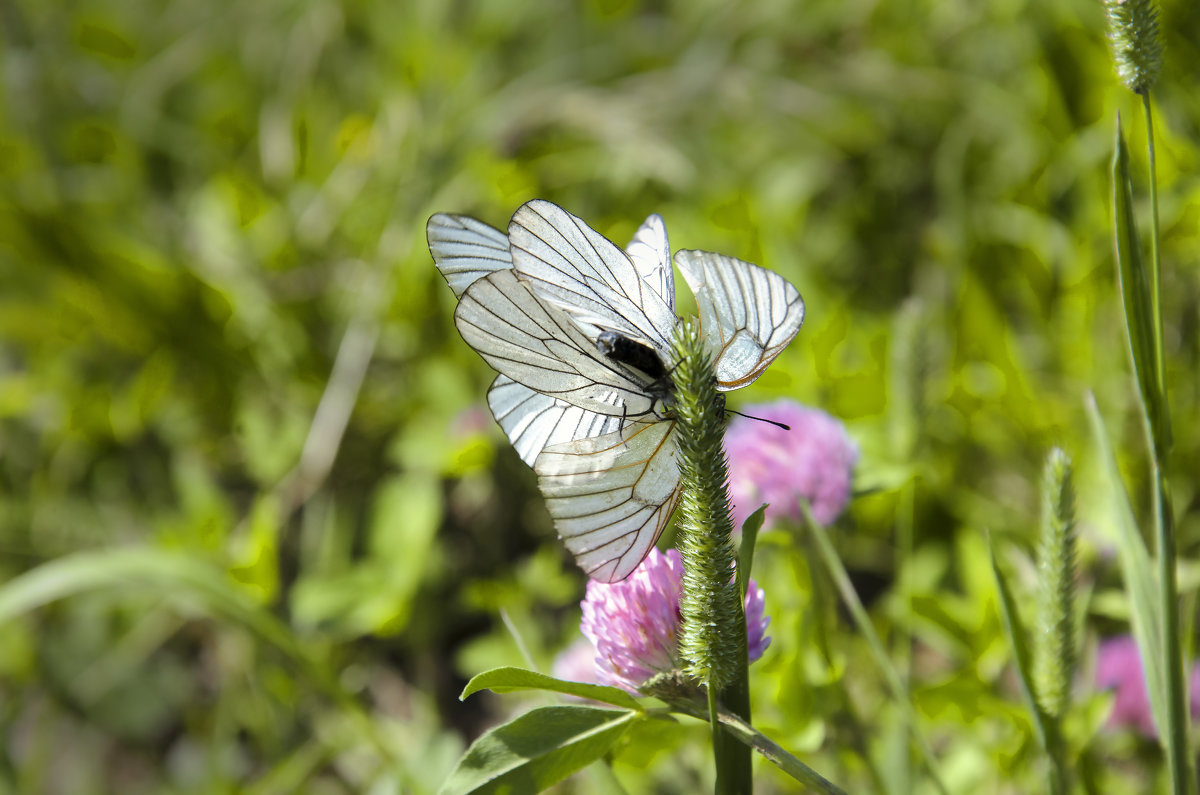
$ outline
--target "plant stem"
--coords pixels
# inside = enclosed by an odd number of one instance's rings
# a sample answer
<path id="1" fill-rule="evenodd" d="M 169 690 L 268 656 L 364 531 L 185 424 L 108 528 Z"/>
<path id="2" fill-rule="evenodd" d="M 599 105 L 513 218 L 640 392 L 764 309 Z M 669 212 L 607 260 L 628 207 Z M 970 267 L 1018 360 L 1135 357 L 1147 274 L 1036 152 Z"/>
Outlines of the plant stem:
<path id="1" fill-rule="evenodd" d="M 1163 646 L 1163 661 L 1167 691 L 1167 722 L 1166 741 L 1173 791 L 1178 795 L 1194 792 L 1188 755 L 1187 694 L 1184 682 L 1180 638 L 1176 571 L 1175 536 L 1169 488 L 1163 476 L 1164 463 L 1157 456 L 1153 465 L 1155 488 L 1155 523 L 1158 534 L 1158 554 Z"/>
<path id="2" fill-rule="evenodd" d="M 680 550 L 685 566 L 680 607 L 682 622 L 679 644 L 691 675 L 703 682 L 708 692 L 709 710 L 714 729 L 713 740 L 717 795 L 749 795 L 753 790 L 750 749 L 719 728 L 716 713 L 721 705 L 749 721 L 748 654 L 743 600 L 735 579 L 735 558 L 727 490 L 728 474 L 723 445 L 724 407 L 717 389 L 711 359 L 695 322 L 683 321 L 675 334 L 674 349 L 678 362 L 671 375 L 675 388 L 675 416 L 682 495 L 679 526 Z"/>
<path id="3" fill-rule="evenodd" d="M 1150 242 L 1151 254 L 1149 281 L 1154 334 L 1155 366 L 1161 394 L 1165 395 L 1165 373 L 1160 281 L 1161 277 L 1161 266 L 1159 246 L 1159 214 L 1156 169 L 1156 151 L 1154 140 L 1152 109 L 1149 91 L 1141 95 L 1145 113 L 1148 154 L 1149 186 L 1151 202 L 1151 219 Z M 1160 440 L 1162 446 L 1169 447 L 1169 440 Z"/>
<path id="4" fill-rule="evenodd" d="M 1151 453 L 1154 485 L 1154 521 L 1157 538 L 1163 647 L 1162 662 L 1167 690 L 1165 739 L 1173 792 L 1180 795 L 1194 791 L 1194 780 L 1190 773 L 1188 734 L 1187 694 L 1184 682 L 1180 635 L 1176 573 L 1176 542 L 1170 488 L 1165 476 L 1171 439 L 1162 429 L 1168 427 L 1165 416 L 1157 428 L 1146 415 L 1144 427 Z M 1161 304 L 1161 272 L 1156 157 L 1151 100 L 1148 90 L 1141 94 L 1146 123 L 1151 213 L 1149 282 L 1156 371 L 1160 393 L 1163 398 L 1163 412 L 1167 417 L 1162 313 Z"/>

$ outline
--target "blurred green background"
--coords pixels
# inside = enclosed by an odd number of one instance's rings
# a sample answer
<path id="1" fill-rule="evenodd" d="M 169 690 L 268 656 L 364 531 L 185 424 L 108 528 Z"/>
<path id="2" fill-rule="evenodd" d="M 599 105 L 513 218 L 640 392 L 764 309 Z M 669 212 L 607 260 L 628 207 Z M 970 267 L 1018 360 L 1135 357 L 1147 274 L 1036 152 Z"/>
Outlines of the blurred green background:
<path id="1" fill-rule="evenodd" d="M 0 18 L 0 792 L 434 792 L 468 741 L 530 700 L 456 696 L 468 676 L 501 664 L 549 666 L 577 634 L 583 579 L 557 544 L 530 472 L 506 444 L 482 402 L 492 374 L 452 329 L 453 298 L 425 249 L 424 222 L 433 211 L 470 213 L 500 228 L 520 203 L 539 196 L 561 204 L 622 245 L 650 211 L 664 215 L 674 247 L 717 250 L 776 269 L 799 287 L 809 308 L 802 334 L 758 383 L 733 397 L 734 408 L 786 396 L 839 415 L 860 447 L 859 497 L 834 530 L 842 556 L 912 683 L 918 712 L 953 792 L 1036 792 L 1044 781 L 1001 631 L 983 531 L 989 530 L 1022 595 L 1031 594 L 1040 464 L 1051 445 L 1066 447 L 1080 467 L 1085 654 L 1073 731 L 1087 749 L 1078 762 L 1089 791 L 1155 791 L 1162 758 L 1149 740 L 1097 732 L 1105 703 L 1085 679 L 1097 636 L 1123 631 L 1128 610 L 1105 527 L 1110 523 L 1082 412 L 1085 390 L 1095 391 L 1141 510 L 1146 472 L 1111 257 L 1109 165 L 1116 112 L 1123 112 L 1144 198 L 1144 135 L 1138 101 L 1115 80 L 1097 0 L 969 2 L 499 2 L 263 0 L 254 3 L 9 0 Z M 910 791 L 901 715 L 792 534 L 765 536 L 755 575 L 766 589 L 774 646 L 752 672 L 756 721 L 769 735 L 851 791 Z M 1157 103 L 1168 379 L 1176 420 L 1175 486 L 1188 626 L 1194 625 L 1200 377 L 1198 6 L 1178 0 L 1165 5 L 1166 62 Z M 682 723 L 668 754 L 632 747 L 613 768 L 629 791 L 691 792 L 707 775 L 705 730 Z M 590 769 L 562 791 L 614 792 L 610 778 Z M 787 779 L 760 762 L 762 791 L 791 791 Z"/>

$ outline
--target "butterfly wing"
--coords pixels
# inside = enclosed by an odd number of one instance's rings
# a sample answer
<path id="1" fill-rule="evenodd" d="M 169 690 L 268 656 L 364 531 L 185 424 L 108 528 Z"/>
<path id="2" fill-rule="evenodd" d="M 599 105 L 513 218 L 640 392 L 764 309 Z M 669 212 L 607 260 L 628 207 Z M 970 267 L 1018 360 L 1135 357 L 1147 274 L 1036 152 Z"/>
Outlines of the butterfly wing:
<path id="1" fill-rule="evenodd" d="M 665 228 L 661 231 L 662 243 L 654 238 L 659 235 L 652 222 L 640 244 L 635 236 L 637 262 L 581 220 L 556 205 L 543 200 L 534 200 L 519 208 L 510 222 L 509 233 L 514 269 L 539 297 L 568 313 L 594 339 L 600 331 L 611 330 L 644 342 L 664 353 L 670 349 L 669 338 L 676 322 L 672 306 L 663 298 L 665 276 L 653 273 L 669 266 L 655 250 L 665 243 Z"/>
<path id="2" fill-rule="evenodd" d="M 488 392 L 489 408 L 523 461 L 532 466 L 539 453 L 548 446 L 574 441 L 583 438 L 602 435 L 617 430 L 622 422 L 620 417 L 595 413 L 534 391 L 502 375 L 496 378 Z"/>
<path id="3" fill-rule="evenodd" d="M 427 241 L 432 256 L 438 269 L 446 280 L 456 296 L 460 298 L 469 286 L 482 277 L 497 270 L 513 268 L 507 235 L 484 223 L 470 217 L 440 213 L 432 216 L 427 223 Z"/>
<path id="4" fill-rule="evenodd" d="M 710 252 L 682 250 L 675 254 L 675 262 L 696 297 L 704 336 L 713 353 L 719 389 L 726 391 L 746 386 L 758 378 L 766 368 L 799 331 L 804 317 L 804 303 L 797 289 L 776 273 L 734 258 Z"/>
<path id="5" fill-rule="evenodd" d="M 678 465 L 676 460 L 677 438 L 674 421 L 625 423 L 622 429 L 602 436 L 587 438 L 546 448 L 533 464 L 557 531 L 576 560 L 592 579 L 611 583 L 625 578 L 641 563 L 666 526 L 680 498 Z"/>
<path id="6" fill-rule="evenodd" d="M 488 402 L 494 416 L 523 460 L 531 466 L 538 453 L 546 446 L 610 432 L 619 428 L 620 418 L 590 412 L 566 402 L 536 392 L 503 376 L 498 376 L 489 391 Z M 497 270 L 512 269 L 507 235 L 486 224 L 466 216 L 438 213 L 427 222 L 427 240 L 436 265 L 458 298 L 476 281 Z"/>
<path id="7" fill-rule="evenodd" d="M 541 301 L 512 270 L 498 270 L 477 280 L 463 293 L 455 312 L 455 322 L 464 340 L 501 374 L 539 393 L 599 414 L 622 417 L 635 417 L 650 413 L 655 399 L 644 394 L 645 386 L 635 379 L 630 369 L 605 357 L 570 317 L 553 305 Z"/>
<path id="8" fill-rule="evenodd" d="M 671 257 L 669 243 L 663 218 L 657 214 L 651 214 L 639 228 L 626 249 L 626 253 L 642 280 L 651 288 L 673 313 L 675 300 L 674 271 L 671 265 Z"/>

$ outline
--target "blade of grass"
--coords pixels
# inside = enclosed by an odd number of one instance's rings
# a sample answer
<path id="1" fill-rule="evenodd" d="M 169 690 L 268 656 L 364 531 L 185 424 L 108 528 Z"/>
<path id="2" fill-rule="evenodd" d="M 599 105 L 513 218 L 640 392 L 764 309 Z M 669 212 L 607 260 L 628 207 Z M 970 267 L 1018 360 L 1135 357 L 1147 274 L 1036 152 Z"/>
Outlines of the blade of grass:
<path id="1" fill-rule="evenodd" d="M 1160 670 L 1165 689 L 1165 711 L 1155 716 L 1167 755 L 1174 793 L 1195 792 L 1188 738 L 1188 717 L 1181 648 L 1176 575 L 1176 543 L 1169 485 L 1166 480 L 1167 456 L 1173 442 L 1166 392 L 1163 353 L 1157 199 L 1151 107 L 1147 91 L 1143 96 L 1147 125 L 1153 221 L 1150 268 L 1144 264 L 1134 217 L 1128 156 L 1118 115 L 1113 171 L 1114 191 L 1114 232 L 1131 358 L 1137 381 L 1153 476 L 1154 525 L 1158 548 L 1158 612 L 1161 644 L 1149 658 L 1144 648 L 1142 656 Z"/>
<path id="2" fill-rule="evenodd" d="M 811 533 L 823 561 L 843 601 L 850 612 L 857 627 L 867 642 L 872 655 L 896 701 L 904 711 L 912 729 L 912 734 L 927 770 L 938 790 L 944 795 L 948 792 L 938 772 L 932 750 L 917 725 L 915 713 L 907 690 L 900 675 L 891 662 L 881 640 L 875 630 L 824 527 L 815 520 L 807 501 L 801 500 L 800 505 L 804 514 L 805 522 Z"/>
<path id="3" fill-rule="evenodd" d="M 1157 377 L 1157 388 L 1163 400 L 1164 435 L 1158 438 L 1158 445 L 1168 451 L 1172 445 L 1169 413 L 1166 409 L 1166 394 L 1163 337 L 1163 323 L 1161 301 L 1161 266 L 1159 244 L 1159 215 L 1156 173 L 1156 156 L 1152 110 L 1149 90 L 1142 95 L 1145 116 L 1148 154 L 1149 186 L 1151 202 L 1151 227 L 1150 242 L 1151 254 L 1149 266 L 1148 283 L 1150 294 L 1150 318 L 1154 338 L 1155 370 Z"/>
<path id="4" fill-rule="evenodd" d="M 719 706 L 716 711 L 718 721 L 727 733 L 765 758 L 791 777 L 815 791 L 829 795 L 845 795 L 844 790 L 829 781 L 730 710 Z M 674 710 L 701 720 L 709 720 L 709 713 L 694 702 L 682 699 L 667 701 Z"/>
<path id="5" fill-rule="evenodd" d="M 1047 755 L 1053 774 L 1050 779 L 1050 790 L 1053 795 L 1060 795 L 1069 791 L 1068 776 L 1065 753 L 1057 720 L 1046 714 L 1037 701 L 1033 687 L 1033 659 L 1027 640 L 1029 636 L 1028 631 L 1021 623 L 1015 600 L 1006 580 L 1000 571 L 994 550 L 989 537 L 988 542 L 990 561 L 1000 597 L 1000 608 L 1003 625 L 1013 650 L 1020 690 L 1033 721 L 1036 736 L 1041 747 Z"/>
<path id="6" fill-rule="evenodd" d="M 737 562 L 736 574 L 739 594 L 744 603 L 749 584 L 757 536 L 763 524 L 767 505 L 763 504 L 749 516 L 742 526 L 742 535 Z"/>
<path id="7" fill-rule="evenodd" d="M 1157 282 L 1157 276 L 1146 269 L 1134 217 L 1131 180 L 1129 172 L 1129 157 L 1118 116 L 1113 167 L 1114 242 L 1130 352 L 1144 406 L 1148 414 L 1155 442 L 1165 450 L 1170 446 L 1169 419 L 1167 415 L 1156 329 L 1161 327 L 1161 310 L 1157 310 L 1151 282 Z"/>
<path id="8" fill-rule="evenodd" d="M 1108 490 L 1112 495 L 1119 559 L 1130 600 L 1132 629 L 1143 659 L 1151 708 L 1157 725 L 1161 727 L 1166 716 L 1164 671 L 1159 656 L 1162 645 L 1162 625 L 1158 602 L 1156 598 L 1157 587 L 1154 568 L 1137 524 L 1114 457 L 1103 422 L 1093 396 L 1088 393 L 1085 403 L 1094 441 L 1107 479 Z"/>
<path id="9" fill-rule="evenodd" d="M 1045 750 L 1050 732 L 1047 723 L 1047 717 L 1038 705 L 1035 698 L 1032 685 L 1032 656 L 1027 642 L 1028 634 L 1021 622 L 1014 597 L 1006 581 L 999 568 L 994 548 L 989 537 L 988 545 L 992 568 L 1000 598 L 999 605 L 1003 625 L 1013 651 L 1018 681 L 1023 699 L 1033 719 L 1035 731 L 1040 746 Z"/>

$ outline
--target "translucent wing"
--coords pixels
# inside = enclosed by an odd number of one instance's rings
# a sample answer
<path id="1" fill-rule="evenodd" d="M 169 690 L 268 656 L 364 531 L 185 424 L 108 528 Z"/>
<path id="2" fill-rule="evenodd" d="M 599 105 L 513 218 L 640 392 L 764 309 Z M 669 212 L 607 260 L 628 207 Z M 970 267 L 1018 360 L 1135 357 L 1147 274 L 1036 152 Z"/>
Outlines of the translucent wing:
<path id="1" fill-rule="evenodd" d="M 671 265 L 670 249 L 664 221 L 660 215 L 652 214 L 643 223 L 626 249 L 627 254 L 642 279 L 662 300 L 673 313 L 674 310 L 675 291 L 674 284 L 674 271 Z"/>
<path id="2" fill-rule="evenodd" d="M 602 435 L 617 430 L 622 422 L 620 417 L 594 413 L 536 392 L 503 376 L 497 376 L 488 393 L 489 407 L 523 461 L 532 466 L 539 453 L 546 447 L 589 437 Z"/>
<path id="3" fill-rule="evenodd" d="M 675 254 L 675 262 L 696 297 L 703 334 L 713 354 L 719 389 L 726 391 L 746 386 L 758 378 L 769 364 L 796 335 L 803 321 L 805 304 L 796 288 L 776 273 L 734 258 L 710 252 L 681 250 Z"/>
<path id="4" fill-rule="evenodd" d="M 570 317 L 552 305 L 543 302 L 510 270 L 498 270 L 477 280 L 462 295 L 455 313 L 455 322 L 464 340 L 501 374 L 537 392 L 592 412 L 619 417 L 635 417 L 650 413 L 655 399 L 645 394 L 644 378 L 626 366 L 605 357 Z"/>
<path id="5" fill-rule="evenodd" d="M 669 521 L 680 497 L 678 464 L 676 460 L 677 438 L 674 421 L 626 423 L 620 431 L 546 448 L 533 464 L 557 531 L 580 565 L 592 579 L 611 583 L 627 577 L 647 555 Z"/>
<path id="6" fill-rule="evenodd" d="M 536 392 L 500 375 L 489 390 L 488 401 L 493 414 L 522 459 L 530 466 L 544 447 L 613 431 L 620 426 L 620 418 L 597 414 Z M 427 240 L 436 265 L 458 297 L 474 282 L 494 271 L 512 268 L 507 236 L 486 224 L 469 217 L 437 213 L 430 218 L 427 227 Z"/>
<path id="7" fill-rule="evenodd" d="M 644 341 L 663 353 L 670 349 L 669 338 L 676 322 L 673 310 L 660 294 L 662 278 L 647 280 L 629 256 L 578 218 L 550 202 L 535 199 L 519 208 L 510 222 L 509 232 L 514 268 L 538 296 L 565 311 L 594 338 L 602 330 L 617 331 L 633 339 Z M 639 265 L 649 268 L 650 260 L 638 246 Z M 654 233 L 651 229 L 645 237 L 652 240 Z"/>
<path id="8" fill-rule="evenodd" d="M 496 270 L 513 268 L 507 235 L 484 223 L 469 217 L 439 213 L 432 216 L 427 223 L 427 243 L 436 265 L 457 297 L 461 297 L 468 287 L 480 278 Z"/>

